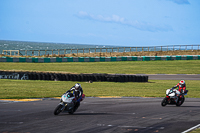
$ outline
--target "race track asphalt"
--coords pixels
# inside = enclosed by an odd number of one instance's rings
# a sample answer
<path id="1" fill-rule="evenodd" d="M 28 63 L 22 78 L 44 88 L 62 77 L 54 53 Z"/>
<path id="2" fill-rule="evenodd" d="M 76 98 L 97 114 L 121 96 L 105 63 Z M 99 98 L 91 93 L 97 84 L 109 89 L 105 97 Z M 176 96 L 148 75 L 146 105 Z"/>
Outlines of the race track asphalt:
<path id="1" fill-rule="evenodd" d="M 148 79 L 151 80 L 200 80 L 200 74 L 135 74 L 137 75 L 141 75 L 148 76 Z"/>
<path id="2" fill-rule="evenodd" d="M 161 107 L 161 102 L 163 98 L 145 98 L 135 97 L 109 98 L 92 98 L 86 97 L 81 103 L 79 108 L 72 116 L 67 113 L 62 113 L 56 116 L 52 113 L 59 102 L 59 99 L 43 99 L 39 101 L 20 102 L 4 101 L 0 101 L 0 132 L 3 133 L 71 133 L 180 133 L 190 128 L 200 124 L 200 99 L 194 98 L 186 98 L 185 102 L 182 106 L 178 107 L 174 105 L 168 105 L 165 107 Z"/>

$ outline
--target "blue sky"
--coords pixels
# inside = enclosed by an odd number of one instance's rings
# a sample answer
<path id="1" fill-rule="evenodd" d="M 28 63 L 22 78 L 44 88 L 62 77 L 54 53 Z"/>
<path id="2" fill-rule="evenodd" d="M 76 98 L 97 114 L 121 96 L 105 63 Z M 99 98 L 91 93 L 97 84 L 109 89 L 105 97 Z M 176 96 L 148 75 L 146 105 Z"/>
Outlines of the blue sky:
<path id="1" fill-rule="evenodd" d="M 155 46 L 172 45 L 176 44 L 180 45 L 191 44 L 200 44 L 200 0 L 0 0 L 0 40 L 14 40 L 25 41 L 44 42 L 67 43 L 86 44 L 105 45 L 128 46 Z"/>

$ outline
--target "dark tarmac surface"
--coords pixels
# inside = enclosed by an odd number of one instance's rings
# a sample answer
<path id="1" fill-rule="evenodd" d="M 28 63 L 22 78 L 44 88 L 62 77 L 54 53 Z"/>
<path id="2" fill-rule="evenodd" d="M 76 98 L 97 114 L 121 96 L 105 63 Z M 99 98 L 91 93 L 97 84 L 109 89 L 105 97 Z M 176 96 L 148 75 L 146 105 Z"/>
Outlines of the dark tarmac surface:
<path id="1" fill-rule="evenodd" d="M 135 74 L 137 75 L 141 75 L 148 76 L 148 79 L 151 80 L 200 80 L 200 74 Z"/>
<path id="2" fill-rule="evenodd" d="M 80 133 L 123 133 L 180 133 L 190 128 L 200 124 L 200 99 L 192 98 L 186 98 L 185 103 L 181 107 L 177 107 L 174 105 L 168 105 L 165 107 L 161 107 L 161 102 L 163 98 L 148 98 L 132 97 L 128 98 L 125 97 L 121 98 L 85 98 L 85 100 L 81 102 L 81 104 L 79 108 L 72 116 L 67 113 L 62 113 L 57 116 L 53 115 L 53 111 L 58 104 L 60 99 L 43 99 L 42 101 L 22 102 L 14 102 L 0 101 L 0 133 L 9 133 L 13 132 L 18 133 Z"/>

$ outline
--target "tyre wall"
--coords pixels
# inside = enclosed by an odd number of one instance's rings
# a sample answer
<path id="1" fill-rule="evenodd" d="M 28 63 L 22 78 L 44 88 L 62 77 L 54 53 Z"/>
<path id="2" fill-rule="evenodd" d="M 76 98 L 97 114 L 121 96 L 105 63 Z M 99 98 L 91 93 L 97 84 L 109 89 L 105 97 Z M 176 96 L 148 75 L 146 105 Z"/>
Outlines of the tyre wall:
<path id="1" fill-rule="evenodd" d="M 57 73 L 39 72 L 24 72 L 6 71 L 0 71 L 0 79 L 9 79 L 28 80 L 43 80 L 62 81 L 70 81 L 91 82 L 129 82 L 148 82 L 148 76 L 133 75 L 117 74 L 94 74 L 75 74 Z"/>

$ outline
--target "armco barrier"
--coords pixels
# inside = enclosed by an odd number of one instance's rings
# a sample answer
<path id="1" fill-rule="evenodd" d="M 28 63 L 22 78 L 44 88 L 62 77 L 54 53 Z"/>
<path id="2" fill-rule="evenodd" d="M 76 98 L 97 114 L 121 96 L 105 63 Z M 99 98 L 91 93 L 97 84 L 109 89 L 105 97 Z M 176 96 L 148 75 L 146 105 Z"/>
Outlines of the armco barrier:
<path id="1" fill-rule="evenodd" d="M 0 57 L 0 62 L 23 62 L 38 63 L 42 63 L 59 62 L 102 62 L 119 61 L 145 61 L 162 60 L 200 60 L 200 55 L 184 55 L 180 56 L 178 55 L 176 56 L 138 56 L 114 57 L 59 57 L 41 58 L 36 58 L 32 57 L 28 58 L 22 57 L 17 58 L 15 57 Z"/>
<path id="2" fill-rule="evenodd" d="M 148 82 L 148 76 L 131 75 L 121 74 L 95 74 L 97 73 L 89 74 L 75 74 L 57 73 L 39 72 L 28 72 L 4 71 L 0 71 L 0 79 L 9 79 L 28 80 L 43 80 L 62 81 L 78 81 L 85 82 L 83 81 L 89 82 L 87 81 L 105 82 L 103 81 L 110 82 Z"/>

